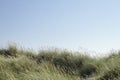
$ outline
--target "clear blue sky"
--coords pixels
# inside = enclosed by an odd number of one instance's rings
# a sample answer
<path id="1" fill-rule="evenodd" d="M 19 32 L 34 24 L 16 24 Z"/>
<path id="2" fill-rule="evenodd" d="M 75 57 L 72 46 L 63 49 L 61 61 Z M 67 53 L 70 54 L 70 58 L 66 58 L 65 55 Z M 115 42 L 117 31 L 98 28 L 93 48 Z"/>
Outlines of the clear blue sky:
<path id="1" fill-rule="evenodd" d="M 37 49 L 42 46 L 42 47 L 47 46 L 52 46 L 60 48 L 66 48 L 72 50 L 79 50 L 80 48 L 81 47 L 89 49 L 89 50 L 101 52 L 107 51 L 113 48 L 114 49 L 119 49 L 120 47 L 120 0 L 0 0 L 0 45 L 4 45 L 8 43 L 9 42 L 15 42 L 18 44 L 35 49 Z"/>

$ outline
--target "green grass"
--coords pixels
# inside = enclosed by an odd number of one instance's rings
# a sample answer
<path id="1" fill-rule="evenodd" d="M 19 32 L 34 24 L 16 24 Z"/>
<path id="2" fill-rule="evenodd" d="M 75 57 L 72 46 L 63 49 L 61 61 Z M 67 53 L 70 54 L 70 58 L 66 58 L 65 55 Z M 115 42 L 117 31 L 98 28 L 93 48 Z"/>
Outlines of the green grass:
<path id="1" fill-rule="evenodd" d="M 0 80 L 120 80 L 120 52 L 113 53 L 107 57 L 99 58 L 98 59 L 90 57 L 91 56 L 81 54 L 77 54 L 73 52 L 71 52 L 64 50 L 42 50 L 38 52 L 38 54 L 35 53 L 31 51 L 22 49 L 18 49 L 17 47 L 13 46 L 9 46 L 8 48 L 0 49 Z"/>

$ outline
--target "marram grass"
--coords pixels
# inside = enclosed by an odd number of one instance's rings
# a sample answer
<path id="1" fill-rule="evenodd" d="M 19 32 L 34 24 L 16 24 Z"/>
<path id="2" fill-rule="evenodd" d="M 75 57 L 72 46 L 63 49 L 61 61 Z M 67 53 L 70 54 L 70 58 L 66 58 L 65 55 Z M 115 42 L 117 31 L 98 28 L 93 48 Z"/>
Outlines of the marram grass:
<path id="1" fill-rule="evenodd" d="M 86 55 L 78 54 L 74 53 L 74 52 L 54 50 L 46 51 L 41 51 L 36 54 L 33 52 L 26 50 L 18 49 L 15 47 L 11 46 L 5 49 L 0 49 L 0 80 L 120 80 L 120 52 L 117 52 L 107 57 L 100 58 L 96 59 L 97 58 L 92 58 Z"/>

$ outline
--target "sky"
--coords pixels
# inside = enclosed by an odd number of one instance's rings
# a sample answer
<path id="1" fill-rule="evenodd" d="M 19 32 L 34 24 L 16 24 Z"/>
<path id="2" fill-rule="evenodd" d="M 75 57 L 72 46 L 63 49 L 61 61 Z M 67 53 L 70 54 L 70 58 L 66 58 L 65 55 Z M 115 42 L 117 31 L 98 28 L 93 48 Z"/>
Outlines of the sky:
<path id="1" fill-rule="evenodd" d="M 32 48 L 36 50 L 40 49 L 41 47 L 43 48 L 50 47 L 65 48 L 69 50 L 77 51 L 84 50 L 88 50 L 98 52 L 106 52 L 113 49 L 118 50 L 120 49 L 120 0 L 0 0 L 0 45 L 3 46 L 11 42 L 15 42 L 15 43 L 23 46 L 28 48 Z"/>

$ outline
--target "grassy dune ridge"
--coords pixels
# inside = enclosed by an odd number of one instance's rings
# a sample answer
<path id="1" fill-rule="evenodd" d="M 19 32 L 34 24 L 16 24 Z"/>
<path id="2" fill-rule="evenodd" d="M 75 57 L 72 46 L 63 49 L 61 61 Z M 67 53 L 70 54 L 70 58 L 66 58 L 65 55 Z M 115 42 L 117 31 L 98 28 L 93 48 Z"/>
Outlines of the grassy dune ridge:
<path id="1" fill-rule="evenodd" d="M 37 53 L 39 54 L 35 54 L 34 52 L 28 50 L 18 49 L 18 48 L 14 46 L 10 46 L 7 48 L 1 48 L 0 51 L 0 80 L 120 80 L 120 52 L 113 53 L 107 57 L 99 58 L 100 59 L 93 58 L 89 56 L 81 54 L 77 54 L 73 52 L 71 52 L 64 50 L 61 51 L 57 50 L 42 50 Z"/>

